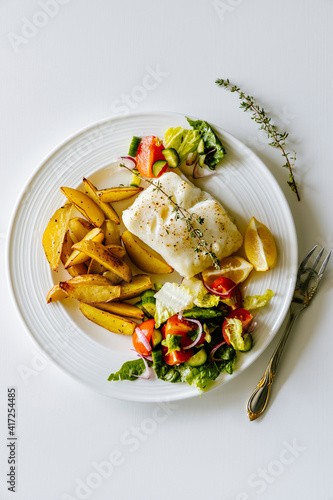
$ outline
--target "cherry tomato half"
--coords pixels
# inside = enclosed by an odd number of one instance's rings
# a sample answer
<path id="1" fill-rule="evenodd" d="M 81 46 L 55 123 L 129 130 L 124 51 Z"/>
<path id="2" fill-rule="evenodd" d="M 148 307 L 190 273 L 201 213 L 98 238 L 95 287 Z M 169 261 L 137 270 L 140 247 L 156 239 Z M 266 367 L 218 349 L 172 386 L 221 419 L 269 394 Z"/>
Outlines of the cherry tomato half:
<path id="1" fill-rule="evenodd" d="M 242 331 L 241 335 L 243 336 L 245 334 L 249 327 L 253 319 L 253 317 L 250 312 L 242 308 L 238 308 L 230 313 L 225 319 L 223 323 L 222 331 L 223 333 L 223 337 L 227 344 L 231 344 L 229 337 L 228 329 L 229 325 L 228 323 L 228 319 L 237 319 L 241 321 L 242 325 Z"/>
<path id="2" fill-rule="evenodd" d="M 222 276 L 218 278 L 214 281 L 213 282 L 210 287 L 213 291 L 215 291 L 219 294 L 225 294 L 225 298 L 228 298 L 232 296 L 233 292 L 237 289 L 236 285 L 233 281 L 228 278 Z"/>
<path id="3" fill-rule="evenodd" d="M 154 136 L 148 136 L 143 138 L 139 146 L 136 158 L 137 162 L 137 168 L 141 174 L 147 177 L 154 178 L 153 169 L 153 165 L 156 161 L 161 160 L 165 160 L 162 151 L 164 147 L 161 140 Z M 167 170 L 168 166 L 167 164 L 161 171 L 158 176 L 159 177 Z"/>
<path id="4" fill-rule="evenodd" d="M 227 317 L 230 318 L 234 318 L 239 319 L 242 323 L 243 331 L 244 333 L 249 329 L 251 322 L 252 324 L 253 317 L 251 313 L 247 310 L 242 308 L 238 308 L 230 313 Z"/>
<path id="5" fill-rule="evenodd" d="M 150 319 L 142 323 L 138 327 L 149 343 L 150 343 L 152 335 L 155 325 L 155 321 L 154 319 Z M 149 352 L 147 349 L 140 339 L 139 336 L 136 331 L 135 331 L 133 335 L 133 345 L 136 351 L 141 354 L 145 356 L 150 354 L 151 350 L 151 348 Z"/>
<path id="6" fill-rule="evenodd" d="M 179 319 L 177 314 L 168 319 L 168 320 L 162 329 L 163 340 L 170 334 L 173 335 L 182 335 L 181 347 L 185 347 L 191 344 L 193 342 L 188 335 L 187 336 L 188 332 L 196 329 L 196 325 L 184 319 Z M 183 363 L 187 361 L 192 357 L 193 353 L 193 349 L 182 349 L 178 351 L 174 351 L 168 354 L 167 353 L 168 349 L 164 346 L 162 346 L 162 351 L 163 357 L 166 363 L 170 365 L 177 365 Z"/>
<path id="7" fill-rule="evenodd" d="M 230 297 L 225 299 L 221 299 L 221 303 L 222 302 L 230 307 L 232 311 L 236 310 L 241 307 L 243 300 L 242 298 L 242 294 L 239 288 L 235 288 L 232 292 L 232 293 Z"/>
<path id="8" fill-rule="evenodd" d="M 193 356 L 193 350 L 191 349 L 186 350 L 174 351 L 168 354 L 166 354 L 167 348 L 163 346 L 162 347 L 162 351 L 164 359 L 167 364 L 171 366 L 174 365 L 178 365 L 187 361 Z"/>

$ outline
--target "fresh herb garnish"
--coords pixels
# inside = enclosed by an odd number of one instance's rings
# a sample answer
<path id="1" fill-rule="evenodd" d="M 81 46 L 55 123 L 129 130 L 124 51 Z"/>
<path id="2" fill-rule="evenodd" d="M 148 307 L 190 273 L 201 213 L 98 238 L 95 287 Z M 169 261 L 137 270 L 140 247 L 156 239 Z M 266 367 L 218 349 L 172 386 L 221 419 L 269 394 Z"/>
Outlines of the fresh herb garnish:
<path id="1" fill-rule="evenodd" d="M 296 152 L 294 151 L 292 157 L 290 152 L 286 151 L 286 147 L 285 142 L 288 136 L 287 132 L 280 133 L 276 126 L 271 123 L 271 117 L 267 116 L 265 110 L 259 106 L 254 98 L 245 94 L 239 87 L 230 83 L 229 79 L 217 79 L 215 83 L 219 86 L 224 88 L 232 92 L 237 92 L 241 101 L 240 107 L 246 111 L 250 110 L 252 113 L 252 118 L 256 123 L 260 124 L 260 129 L 265 131 L 268 138 L 273 140 L 268 144 L 271 146 L 280 149 L 285 161 L 283 167 L 289 169 L 289 179 L 287 182 L 292 191 L 296 194 L 298 201 L 300 201 L 300 198 L 296 182 L 293 171 L 293 169 L 296 159 Z"/>
<path id="2" fill-rule="evenodd" d="M 204 142 L 205 165 L 207 165 L 209 169 L 214 170 L 216 166 L 225 155 L 226 153 L 224 148 L 221 142 L 210 125 L 205 121 L 198 120 L 194 121 L 186 117 L 187 121 L 193 128 L 195 130 L 199 131 Z"/>
<path id="3" fill-rule="evenodd" d="M 175 220 L 182 220 L 186 223 L 186 228 L 192 238 L 196 238 L 197 242 L 197 245 L 194 250 L 196 253 L 203 252 L 211 257 L 213 264 L 216 269 L 220 269 L 219 261 L 215 253 L 209 249 L 209 245 L 208 244 L 203 237 L 202 231 L 194 226 L 195 223 L 202 225 L 204 221 L 204 218 L 191 213 L 174 201 L 172 195 L 169 195 L 163 190 L 159 181 L 158 180 L 156 184 L 149 179 L 145 178 L 138 174 L 136 174 L 139 178 L 145 181 L 154 186 L 154 191 L 158 191 L 162 193 L 170 202 L 173 206 L 173 208 L 176 213 Z M 125 168 L 131 172 L 133 171 L 125 165 L 120 163 L 120 167 Z"/>

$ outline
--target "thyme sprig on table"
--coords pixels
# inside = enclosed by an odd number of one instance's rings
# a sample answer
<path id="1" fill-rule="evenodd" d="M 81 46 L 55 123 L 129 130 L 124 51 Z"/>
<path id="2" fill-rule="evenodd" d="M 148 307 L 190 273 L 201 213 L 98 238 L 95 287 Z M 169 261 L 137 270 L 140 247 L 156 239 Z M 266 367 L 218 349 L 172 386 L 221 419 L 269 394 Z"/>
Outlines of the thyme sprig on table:
<path id="1" fill-rule="evenodd" d="M 204 221 L 204 218 L 197 215 L 191 213 L 179 204 L 175 202 L 172 195 L 169 195 L 162 189 L 160 181 L 154 182 L 147 178 L 142 177 L 141 175 L 136 173 L 136 176 L 154 186 L 153 191 L 158 191 L 162 193 L 169 201 L 171 203 L 176 214 L 176 220 L 181 220 L 185 222 L 187 231 L 191 237 L 197 239 L 197 245 L 194 250 L 197 254 L 201 251 L 205 252 L 205 255 L 209 255 L 211 257 L 213 264 L 216 269 L 220 269 L 219 261 L 215 253 L 209 249 L 208 243 L 204 239 L 202 230 L 194 226 L 195 223 L 202 225 Z M 120 167 L 125 168 L 131 172 L 133 171 L 125 165 L 120 163 Z"/>
<path id="2" fill-rule="evenodd" d="M 293 169 L 296 159 L 296 152 L 294 151 L 293 156 L 287 151 L 285 142 L 288 136 L 287 132 L 280 133 L 276 126 L 271 123 L 271 117 L 267 116 L 265 110 L 259 106 L 254 98 L 245 94 L 239 87 L 230 83 L 229 79 L 217 79 L 215 83 L 219 86 L 224 88 L 232 92 L 237 92 L 241 101 L 240 107 L 246 111 L 250 110 L 253 113 L 251 118 L 257 123 L 260 124 L 260 129 L 265 131 L 269 139 L 273 140 L 268 144 L 271 146 L 280 149 L 285 161 L 283 167 L 289 169 L 289 179 L 287 182 L 292 191 L 296 194 L 298 201 L 300 201 L 300 198 L 296 182 L 293 171 Z"/>

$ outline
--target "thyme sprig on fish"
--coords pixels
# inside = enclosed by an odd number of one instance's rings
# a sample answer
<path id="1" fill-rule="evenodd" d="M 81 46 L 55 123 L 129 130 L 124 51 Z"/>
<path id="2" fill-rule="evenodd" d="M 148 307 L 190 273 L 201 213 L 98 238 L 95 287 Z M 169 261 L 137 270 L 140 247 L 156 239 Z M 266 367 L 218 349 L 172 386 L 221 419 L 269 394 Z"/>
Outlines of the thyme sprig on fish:
<path id="1" fill-rule="evenodd" d="M 285 162 L 283 167 L 289 169 L 289 179 L 287 182 L 292 191 L 296 194 L 298 201 L 300 201 L 300 198 L 296 182 L 293 171 L 293 169 L 296 159 L 296 152 L 294 151 L 291 157 L 291 153 L 287 151 L 285 142 L 288 136 L 287 132 L 280 133 L 277 127 L 271 123 L 271 117 L 267 116 L 265 110 L 259 106 L 254 98 L 245 94 L 239 87 L 230 83 L 229 79 L 217 79 L 215 83 L 219 86 L 224 88 L 232 92 L 237 92 L 241 101 L 240 107 L 246 111 L 250 110 L 252 113 L 252 118 L 256 123 L 260 124 L 260 129 L 265 131 L 269 139 L 271 139 L 270 146 L 280 149 Z"/>
<path id="2" fill-rule="evenodd" d="M 147 178 L 143 177 L 139 174 L 135 173 L 136 176 L 154 186 L 153 191 L 158 191 L 164 195 L 169 201 L 172 204 L 176 220 L 181 220 L 185 222 L 187 231 L 191 237 L 197 239 L 197 245 L 194 250 L 196 253 L 203 252 L 211 257 L 213 264 L 216 269 L 220 269 L 219 261 L 215 253 L 209 249 L 209 244 L 205 241 L 203 233 L 200 228 L 194 226 L 195 222 L 201 226 L 204 222 L 204 218 L 195 214 L 191 213 L 179 204 L 175 202 L 172 195 L 168 195 L 162 188 L 160 181 L 154 182 Z M 132 172 L 132 170 L 122 163 L 120 166 Z M 166 229 L 167 235 L 169 231 Z"/>

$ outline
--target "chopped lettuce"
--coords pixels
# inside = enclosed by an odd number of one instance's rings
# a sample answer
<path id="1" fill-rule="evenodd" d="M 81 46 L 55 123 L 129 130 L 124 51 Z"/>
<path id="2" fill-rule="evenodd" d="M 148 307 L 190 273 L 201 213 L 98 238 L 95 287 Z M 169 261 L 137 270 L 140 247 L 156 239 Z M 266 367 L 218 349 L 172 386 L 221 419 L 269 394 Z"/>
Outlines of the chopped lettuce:
<path id="1" fill-rule="evenodd" d="M 118 372 L 113 373 L 108 377 L 108 381 L 128 380 L 132 381 L 137 380 L 137 377 L 141 375 L 145 370 L 145 365 L 142 359 L 138 359 L 136 360 L 128 361 L 124 363 Z"/>
<path id="2" fill-rule="evenodd" d="M 174 128 L 172 127 L 167 130 L 164 135 L 164 143 L 166 148 L 174 148 L 177 152 L 179 156 L 181 164 L 185 160 L 190 153 L 195 151 L 201 138 L 201 134 L 200 131 L 192 130 L 186 130 L 179 126 Z"/>
<path id="3" fill-rule="evenodd" d="M 243 303 L 243 308 L 249 310 L 257 309 L 266 306 L 271 299 L 274 295 L 273 291 L 269 289 L 267 289 L 265 293 L 262 295 L 248 296 L 244 298 Z"/>
<path id="4" fill-rule="evenodd" d="M 153 362 L 153 367 L 158 378 L 172 383 L 183 382 L 187 383 L 196 387 L 200 390 L 204 390 L 208 388 L 215 379 L 224 371 L 232 375 L 236 358 L 236 351 L 230 346 L 223 346 L 223 351 L 221 357 L 221 361 L 217 362 L 210 362 L 198 367 L 191 367 L 185 363 L 178 365 L 171 366 L 167 365 L 163 359 L 161 349 L 152 352 Z"/>
<path id="5" fill-rule="evenodd" d="M 211 126 L 205 121 L 199 121 L 201 120 L 194 121 L 186 117 L 188 122 L 193 128 L 201 133 L 205 148 L 204 149 L 204 153 L 207 155 L 205 159 L 205 163 L 210 169 L 215 170 L 216 166 L 225 155 L 226 153 L 224 148 L 220 140 L 216 135 Z"/>
<path id="6" fill-rule="evenodd" d="M 195 306 L 201 307 L 205 307 L 209 308 L 217 306 L 219 303 L 219 297 L 215 295 L 209 293 L 203 284 L 202 281 L 196 278 L 188 278 L 183 281 L 181 286 L 190 289 L 193 294 L 193 302 Z"/>
<path id="7" fill-rule="evenodd" d="M 169 354 L 175 351 L 179 351 L 181 350 L 180 345 L 180 343 L 183 337 L 180 335 L 168 334 L 164 340 L 162 341 L 162 345 L 168 348 L 167 354 Z"/>
<path id="8" fill-rule="evenodd" d="M 224 327 L 229 338 L 229 340 L 231 344 L 235 350 L 244 350 L 245 348 L 244 344 L 244 340 L 242 336 L 243 329 L 241 320 L 240 320 L 236 318 L 226 318 L 225 321 L 226 326 L 224 326 Z"/>
<path id="9" fill-rule="evenodd" d="M 170 282 L 164 284 L 162 288 L 155 294 L 156 304 L 156 309 L 154 318 L 155 320 L 155 327 L 159 328 L 161 324 L 174 315 L 185 309 L 191 308 L 193 305 L 193 296 L 191 290 L 186 287 L 182 287 L 175 283 L 168 283 Z"/>

